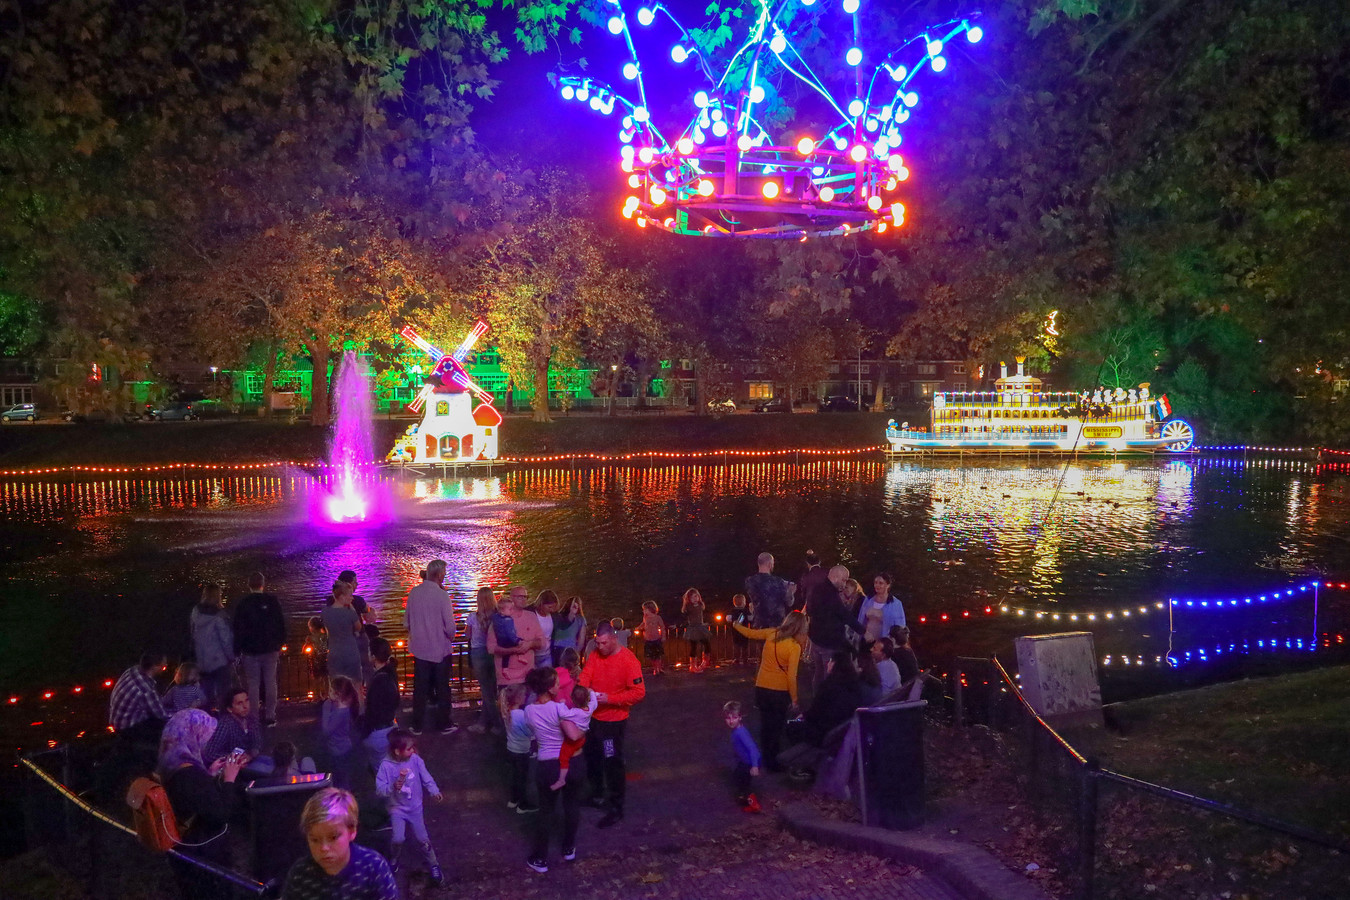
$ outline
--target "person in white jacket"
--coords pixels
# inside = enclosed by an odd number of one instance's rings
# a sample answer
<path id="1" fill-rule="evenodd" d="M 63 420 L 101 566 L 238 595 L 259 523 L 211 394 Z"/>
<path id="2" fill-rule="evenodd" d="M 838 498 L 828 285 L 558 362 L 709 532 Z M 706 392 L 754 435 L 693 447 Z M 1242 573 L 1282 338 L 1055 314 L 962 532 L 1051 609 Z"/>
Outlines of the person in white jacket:
<path id="1" fill-rule="evenodd" d="M 376 776 L 376 793 L 386 799 L 391 819 L 392 833 L 390 868 L 397 874 L 400 854 L 406 835 L 406 830 L 410 827 L 429 868 L 431 879 L 438 886 L 444 883 L 443 873 L 429 839 L 423 816 L 423 790 L 436 802 L 442 801 L 443 796 L 416 749 L 414 736 L 406 730 L 395 728 L 388 734 L 389 752 L 381 763 Z"/>

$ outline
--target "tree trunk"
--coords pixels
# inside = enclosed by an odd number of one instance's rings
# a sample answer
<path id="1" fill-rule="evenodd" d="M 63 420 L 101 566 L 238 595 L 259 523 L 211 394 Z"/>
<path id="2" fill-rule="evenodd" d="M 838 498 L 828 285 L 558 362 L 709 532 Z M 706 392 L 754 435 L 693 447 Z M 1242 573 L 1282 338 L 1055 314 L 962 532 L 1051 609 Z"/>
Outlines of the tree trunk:
<path id="1" fill-rule="evenodd" d="M 273 344 L 268 344 L 264 367 L 264 378 L 262 395 L 263 399 L 262 416 L 269 418 L 273 416 L 272 399 L 274 393 L 277 365 L 278 349 Z"/>
<path id="2" fill-rule="evenodd" d="M 330 418 L 330 400 L 328 370 L 332 351 L 326 341 L 313 341 L 306 344 L 312 363 L 311 390 L 311 425 L 328 426 Z"/>
<path id="3" fill-rule="evenodd" d="M 548 349 L 536 354 L 534 380 L 534 392 L 532 400 L 533 412 L 533 421 L 547 423 L 552 421 L 549 409 L 549 354 Z"/>
<path id="4" fill-rule="evenodd" d="M 695 413 L 700 416 L 708 416 L 710 411 L 707 406 L 707 395 L 706 368 L 702 359 L 696 358 L 694 362 L 695 367 L 694 398 Z"/>
<path id="5" fill-rule="evenodd" d="M 876 377 L 874 395 L 872 406 L 872 412 L 880 411 L 884 409 L 884 393 L 886 370 L 887 368 L 884 362 L 878 361 L 875 363 L 876 367 Z"/>

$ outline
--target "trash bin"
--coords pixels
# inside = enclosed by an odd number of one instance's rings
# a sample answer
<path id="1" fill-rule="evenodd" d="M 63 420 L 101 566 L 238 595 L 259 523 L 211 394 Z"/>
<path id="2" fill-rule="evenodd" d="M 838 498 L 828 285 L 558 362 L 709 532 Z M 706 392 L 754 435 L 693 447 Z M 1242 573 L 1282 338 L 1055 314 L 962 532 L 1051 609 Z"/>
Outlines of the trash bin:
<path id="1" fill-rule="evenodd" d="M 245 789 L 249 808 L 252 873 L 256 880 L 265 883 L 273 879 L 283 879 L 295 861 L 309 853 L 307 842 L 299 827 L 304 805 L 315 792 L 332 785 L 331 774 L 320 773 L 257 779 Z"/>
<path id="2" fill-rule="evenodd" d="M 864 824 L 892 829 L 906 829 L 918 827 L 922 823 L 925 785 L 923 742 L 923 718 L 926 701 L 913 701 L 859 709 L 856 714 L 859 726 L 860 805 Z"/>

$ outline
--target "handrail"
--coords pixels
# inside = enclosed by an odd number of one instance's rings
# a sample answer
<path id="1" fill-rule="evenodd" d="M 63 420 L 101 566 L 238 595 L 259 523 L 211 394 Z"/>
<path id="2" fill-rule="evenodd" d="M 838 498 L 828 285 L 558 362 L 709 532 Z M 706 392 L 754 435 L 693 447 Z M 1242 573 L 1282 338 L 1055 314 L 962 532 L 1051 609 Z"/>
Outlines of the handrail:
<path id="1" fill-rule="evenodd" d="M 1350 854 L 1350 842 L 1296 825 L 1226 804 L 1142 780 L 1106 769 L 1100 769 L 1094 773 L 1099 777 L 1198 808 L 1224 815 L 1340 852 Z"/>
<path id="2" fill-rule="evenodd" d="M 20 763 L 74 806 L 100 822 L 139 840 L 137 832 L 125 824 L 114 819 L 85 801 L 36 765 L 28 756 L 20 758 Z M 265 885 L 195 856 L 191 856 L 175 849 L 167 851 L 168 855 L 200 868 L 238 888 L 260 895 L 265 889 Z"/>
<path id="3" fill-rule="evenodd" d="M 1091 778 L 1101 778 L 1200 809 L 1250 823 L 1263 828 L 1343 853 L 1350 854 L 1350 841 L 1217 801 L 1120 773 L 1113 770 L 1099 767 L 1096 761 L 1084 757 L 1032 709 L 997 658 L 992 656 L 990 660 L 1027 713 L 1078 762 L 1085 767 L 1086 775 Z"/>
<path id="4" fill-rule="evenodd" d="M 1047 732 L 1051 735 L 1054 739 L 1075 761 L 1084 766 L 1088 765 L 1088 760 L 1080 753 L 1062 736 L 1041 717 L 1028 703 L 1020 690 L 995 656 L 989 659 L 996 668 L 1000 676 L 1027 713 Z"/>

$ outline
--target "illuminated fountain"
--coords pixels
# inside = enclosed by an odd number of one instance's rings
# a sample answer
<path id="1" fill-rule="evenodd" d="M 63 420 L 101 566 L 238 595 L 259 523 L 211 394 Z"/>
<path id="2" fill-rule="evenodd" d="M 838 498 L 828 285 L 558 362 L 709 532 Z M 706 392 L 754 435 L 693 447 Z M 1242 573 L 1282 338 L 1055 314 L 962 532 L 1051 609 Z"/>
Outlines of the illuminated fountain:
<path id="1" fill-rule="evenodd" d="M 310 517 L 312 521 L 343 525 L 356 524 L 378 524 L 390 518 L 390 493 L 373 473 L 374 454 L 372 447 L 373 398 L 366 374 L 354 351 L 347 351 L 343 356 L 334 390 L 335 413 L 329 450 L 329 485 L 316 484 Z"/>

